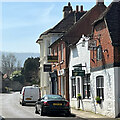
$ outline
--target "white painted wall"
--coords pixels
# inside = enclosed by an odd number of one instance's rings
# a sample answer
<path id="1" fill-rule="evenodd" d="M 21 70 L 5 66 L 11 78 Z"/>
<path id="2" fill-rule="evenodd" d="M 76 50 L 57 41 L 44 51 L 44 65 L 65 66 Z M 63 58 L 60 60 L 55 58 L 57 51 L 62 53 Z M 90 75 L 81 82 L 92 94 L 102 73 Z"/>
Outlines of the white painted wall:
<path id="1" fill-rule="evenodd" d="M 71 84 L 72 70 L 74 69 L 73 66 L 78 64 L 82 64 L 82 66 L 86 66 L 87 67 L 83 67 L 82 70 L 85 70 L 85 74 L 91 73 L 90 72 L 90 51 L 88 49 L 88 42 L 89 38 L 88 38 L 83 35 L 82 37 L 76 45 L 77 46 L 72 47 L 70 50 L 70 56 L 69 60 L 70 58 L 69 67 L 69 86 L 70 94 L 69 92 L 70 96 L 70 103 L 71 107 L 78 108 L 78 102 L 77 98 L 72 98 L 72 94 L 71 96 L 72 91 Z M 87 104 L 88 103 L 90 105 L 89 101 L 91 100 L 83 100 L 83 101 L 80 106 L 80 108 L 84 110 L 86 107 L 91 110 Z M 80 90 L 82 97 L 83 95 L 83 88 L 82 83 L 81 76 L 77 76 L 76 77 L 76 84 L 78 84 L 77 82 L 77 78 L 79 77 L 80 79 Z M 78 93 L 78 92 L 77 88 L 78 89 L 76 86 L 76 97 Z M 83 40 L 85 40 L 84 48 L 83 46 Z"/>
<path id="2" fill-rule="evenodd" d="M 54 34 L 50 33 L 52 34 L 42 35 L 41 38 L 43 39 L 41 43 L 40 41 L 40 82 L 41 92 L 41 96 L 45 95 L 46 94 L 50 94 L 51 87 L 50 82 L 49 73 L 48 72 L 44 72 L 43 69 L 43 65 L 47 63 L 47 57 L 49 49 L 48 51 L 48 49 L 49 45 L 53 43 L 55 41 L 63 35 L 61 34 L 57 34 L 59 33 Z"/>
<path id="3" fill-rule="evenodd" d="M 115 115 L 115 100 L 114 85 L 115 85 L 114 80 L 114 68 L 109 68 L 111 69 L 105 69 L 100 71 L 94 72 L 91 73 L 91 93 L 93 98 L 91 99 L 93 99 L 92 102 L 93 103 L 92 106 L 92 110 L 93 112 L 102 114 L 110 117 L 114 117 Z M 96 104 L 95 100 L 96 94 L 96 77 L 98 76 L 102 76 L 100 75 L 104 76 L 104 102 L 103 100 L 101 105 L 97 104 Z"/>
<path id="4" fill-rule="evenodd" d="M 115 92 L 115 111 L 116 117 L 119 113 L 120 115 L 120 67 L 116 67 L 115 70 L 115 77 L 114 75 L 115 79 L 115 88 L 114 86 Z"/>
<path id="5" fill-rule="evenodd" d="M 115 118 L 120 112 L 120 85 L 120 68 L 116 67 L 115 68 L 111 68 L 98 71 L 94 72 L 91 72 L 90 80 L 91 86 L 91 99 L 82 99 L 80 106 L 80 109 L 88 111 L 93 111 L 91 112 L 97 113 L 111 117 Z M 76 98 L 72 98 L 71 93 L 72 93 L 71 89 L 71 81 L 73 66 L 77 64 L 87 65 L 87 67 L 86 68 L 82 68 L 84 69 L 86 73 L 90 73 L 90 53 L 88 50 L 87 45 L 88 47 L 88 42 L 85 42 L 85 47 L 82 47 L 82 37 L 81 40 L 77 43 L 76 47 L 71 48 L 70 53 L 69 71 L 69 79 L 70 97 L 70 103 L 71 107 L 78 108 L 78 102 Z M 96 104 L 95 98 L 96 96 L 96 77 L 101 75 L 104 76 L 104 99 L 102 102 L 102 104 Z M 81 88 L 80 89 L 82 95 L 83 90 L 82 92 L 83 87 L 81 78 L 80 76 L 77 76 L 76 79 L 76 81 L 78 77 L 80 78 L 80 84 Z M 77 96 L 77 91 L 76 93 Z M 75 89 L 77 90 L 77 88 Z M 77 82 L 76 83 L 77 85 Z"/>

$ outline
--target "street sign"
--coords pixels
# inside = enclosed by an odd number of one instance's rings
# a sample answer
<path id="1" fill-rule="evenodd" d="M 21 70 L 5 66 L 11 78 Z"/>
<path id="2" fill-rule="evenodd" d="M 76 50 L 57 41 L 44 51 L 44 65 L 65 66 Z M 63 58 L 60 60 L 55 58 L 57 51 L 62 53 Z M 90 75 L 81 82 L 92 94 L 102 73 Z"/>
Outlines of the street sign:
<path id="1" fill-rule="evenodd" d="M 53 63 L 58 62 L 58 56 L 47 56 L 48 62 L 49 63 Z"/>
<path id="2" fill-rule="evenodd" d="M 44 64 L 44 72 L 52 72 L 52 65 L 50 64 Z"/>
<path id="3" fill-rule="evenodd" d="M 72 76 L 85 76 L 85 70 L 72 70 Z"/>

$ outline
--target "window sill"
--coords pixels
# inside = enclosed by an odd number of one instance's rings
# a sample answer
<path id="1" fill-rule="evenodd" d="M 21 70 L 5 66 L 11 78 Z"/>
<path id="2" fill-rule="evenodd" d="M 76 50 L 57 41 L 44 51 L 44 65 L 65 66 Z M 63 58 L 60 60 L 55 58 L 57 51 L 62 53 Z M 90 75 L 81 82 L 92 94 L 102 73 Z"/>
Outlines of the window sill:
<path id="1" fill-rule="evenodd" d="M 82 99 L 83 102 L 91 102 L 91 99 Z"/>
<path id="2" fill-rule="evenodd" d="M 78 99 L 76 98 L 71 98 L 71 100 L 75 101 L 76 100 Z"/>

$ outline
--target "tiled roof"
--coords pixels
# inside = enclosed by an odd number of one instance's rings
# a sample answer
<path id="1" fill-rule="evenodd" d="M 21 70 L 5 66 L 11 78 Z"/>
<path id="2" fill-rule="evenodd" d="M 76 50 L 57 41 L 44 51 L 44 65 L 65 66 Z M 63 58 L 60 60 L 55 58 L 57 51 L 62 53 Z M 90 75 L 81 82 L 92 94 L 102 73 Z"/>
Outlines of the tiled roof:
<path id="1" fill-rule="evenodd" d="M 81 17 L 75 25 L 60 39 L 62 39 L 67 43 L 70 45 L 70 44 L 72 45 L 76 44 L 79 40 L 81 38 L 82 34 L 87 35 L 91 34 L 92 30 L 92 24 L 94 20 L 98 19 L 99 15 L 105 11 L 106 7 L 104 4 L 98 4 L 94 6 L 94 7 Z"/>
<path id="2" fill-rule="evenodd" d="M 49 33 L 61 32 L 65 34 L 66 33 L 70 30 L 75 23 L 75 11 L 71 13 L 59 23 L 52 29 Z M 82 11 L 84 12 L 79 12 L 78 11 L 77 16 L 78 21 L 86 12 L 87 11 Z M 54 44 L 59 41 L 59 39 L 56 41 L 51 45 L 50 46 L 50 47 Z M 60 37 L 60 39 L 61 39 L 61 38 Z"/>
<path id="3" fill-rule="evenodd" d="M 68 31 L 71 26 L 74 25 L 75 21 L 75 12 L 71 12 L 68 16 L 63 19 L 54 27 L 53 28 L 50 32 L 52 33 L 56 32 L 60 32 L 64 33 Z M 85 12 L 81 12 L 83 13 L 77 14 L 79 15 L 79 19 Z"/>
<path id="4" fill-rule="evenodd" d="M 110 7 L 110 8 L 106 14 L 105 16 L 108 28 L 111 38 L 113 45 L 115 45 L 120 44 L 120 1 L 118 2 L 113 2 Z"/>
<path id="5" fill-rule="evenodd" d="M 64 18 L 56 25 L 52 28 L 46 31 L 40 35 L 39 40 L 42 35 L 47 35 L 49 33 L 63 33 L 63 34 L 67 32 L 71 26 L 73 26 L 75 22 L 75 11 L 72 11 L 72 12 L 68 14 L 69 15 Z M 84 12 L 77 12 L 80 14 L 77 14 L 78 18 L 79 18 L 84 14 L 86 13 Z"/>
<path id="6" fill-rule="evenodd" d="M 100 21 L 105 19 L 103 18 L 105 18 L 109 32 L 112 42 L 113 45 L 120 45 L 120 1 L 113 1 L 108 7 L 105 12 L 101 15 L 97 21 L 95 21 L 94 25 L 95 25 Z"/>

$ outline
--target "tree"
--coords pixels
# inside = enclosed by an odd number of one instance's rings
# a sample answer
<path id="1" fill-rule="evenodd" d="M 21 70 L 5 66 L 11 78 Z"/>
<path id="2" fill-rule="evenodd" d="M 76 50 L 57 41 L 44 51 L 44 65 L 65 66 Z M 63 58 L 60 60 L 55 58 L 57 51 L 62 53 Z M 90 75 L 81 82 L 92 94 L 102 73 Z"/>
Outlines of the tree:
<path id="1" fill-rule="evenodd" d="M 38 57 L 36 58 L 31 57 L 33 58 L 29 58 L 25 61 L 23 69 L 24 79 L 25 77 L 26 82 L 28 82 L 32 84 L 38 84 L 39 82 L 38 71 L 39 73 L 39 58 Z"/>
<path id="2" fill-rule="evenodd" d="M 14 71 L 16 70 L 17 66 L 16 67 L 18 61 L 19 65 L 20 67 L 20 64 L 18 60 L 17 62 L 17 60 L 14 54 L 10 53 L 8 55 L 2 54 L 2 59 L 1 57 L 2 61 L 2 71 L 3 73 L 7 73 L 9 75 Z"/>
<path id="3" fill-rule="evenodd" d="M 10 75 L 10 79 L 14 81 L 18 81 L 22 84 L 24 84 L 24 78 L 22 74 L 21 75 L 21 71 L 15 71 Z"/>

